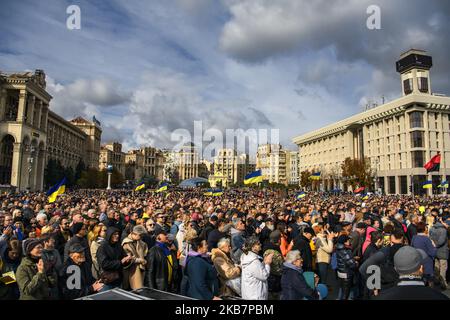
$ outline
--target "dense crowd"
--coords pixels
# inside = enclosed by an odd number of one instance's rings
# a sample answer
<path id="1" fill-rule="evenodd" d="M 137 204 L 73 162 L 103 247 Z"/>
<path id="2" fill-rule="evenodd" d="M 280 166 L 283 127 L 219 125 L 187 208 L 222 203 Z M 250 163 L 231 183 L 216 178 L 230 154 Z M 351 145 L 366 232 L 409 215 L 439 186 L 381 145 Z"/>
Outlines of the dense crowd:
<path id="1" fill-rule="evenodd" d="M 450 221 L 450 200 L 445 197 L 424 198 L 408 196 L 371 196 L 366 201 L 352 194 L 309 193 L 303 199 L 296 199 L 295 192 L 245 188 L 227 190 L 219 197 L 205 196 L 201 189 L 173 190 L 163 193 L 122 191 L 81 190 L 68 192 L 49 205 L 45 193 L 13 193 L 0 195 L 0 299 L 74 299 L 114 288 L 133 290 L 146 287 L 200 299 L 220 299 L 235 298 L 265 300 L 315 300 L 329 298 L 332 292 L 339 299 L 448 299 L 442 292 L 447 289 L 447 265 L 449 253 L 448 228 Z M 380 271 L 378 279 L 374 267 Z"/>

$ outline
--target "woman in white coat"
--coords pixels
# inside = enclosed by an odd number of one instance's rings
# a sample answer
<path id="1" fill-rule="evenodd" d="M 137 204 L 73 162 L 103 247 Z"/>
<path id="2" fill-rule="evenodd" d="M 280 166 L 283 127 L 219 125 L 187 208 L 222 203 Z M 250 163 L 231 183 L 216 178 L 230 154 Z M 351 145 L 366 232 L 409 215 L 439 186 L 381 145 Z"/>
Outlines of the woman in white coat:
<path id="1" fill-rule="evenodd" d="M 259 254 L 261 250 L 261 244 L 256 237 L 250 237 L 245 242 L 241 259 L 242 274 L 241 285 L 241 294 L 243 299 L 250 300 L 268 300 L 268 282 L 267 280 L 270 274 L 270 265 L 272 262 L 273 253 L 268 255 L 263 260 Z"/>

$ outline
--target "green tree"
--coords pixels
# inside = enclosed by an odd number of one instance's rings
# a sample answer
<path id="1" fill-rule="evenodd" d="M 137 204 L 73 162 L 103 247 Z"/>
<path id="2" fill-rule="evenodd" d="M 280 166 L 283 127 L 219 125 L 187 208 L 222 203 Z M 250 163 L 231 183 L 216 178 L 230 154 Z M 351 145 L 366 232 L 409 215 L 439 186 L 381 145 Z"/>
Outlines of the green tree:
<path id="1" fill-rule="evenodd" d="M 353 159 L 349 157 L 344 160 L 344 162 L 342 165 L 342 175 L 347 185 L 350 185 L 354 190 L 358 186 L 365 186 L 366 188 L 370 188 L 372 184 L 372 170 L 368 158 L 360 159 Z"/>

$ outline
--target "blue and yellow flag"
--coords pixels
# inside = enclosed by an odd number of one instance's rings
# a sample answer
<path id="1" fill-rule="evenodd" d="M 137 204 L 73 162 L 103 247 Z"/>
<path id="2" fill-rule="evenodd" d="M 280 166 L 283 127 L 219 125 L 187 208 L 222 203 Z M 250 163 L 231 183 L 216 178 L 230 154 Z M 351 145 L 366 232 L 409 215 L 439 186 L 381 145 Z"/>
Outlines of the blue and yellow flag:
<path id="1" fill-rule="evenodd" d="M 442 183 L 438 186 L 440 188 L 444 188 L 448 189 L 449 185 L 448 181 L 446 180 L 444 181 L 440 182 Z"/>
<path id="2" fill-rule="evenodd" d="M 210 189 L 207 190 L 207 191 L 203 193 L 203 195 L 208 196 L 212 196 L 213 194 L 212 190 Z"/>
<path id="3" fill-rule="evenodd" d="M 217 189 L 212 191 L 212 196 L 221 196 L 223 194 L 223 190 L 221 189 Z"/>
<path id="4" fill-rule="evenodd" d="M 370 197 L 366 194 L 363 194 L 361 199 L 364 200 L 368 200 L 369 198 Z"/>
<path id="5" fill-rule="evenodd" d="M 430 180 L 428 180 L 424 182 L 423 187 L 425 189 L 431 189 L 432 187 L 432 181 Z"/>
<path id="6" fill-rule="evenodd" d="M 316 173 L 312 173 L 312 174 L 309 178 L 312 180 L 320 180 L 321 178 L 321 172 L 314 172 Z"/>
<path id="7" fill-rule="evenodd" d="M 135 191 L 137 191 L 141 190 L 145 188 L 145 183 L 141 183 L 137 185 L 135 189 Z"/>
<path id="8" fill-rule="evenodd" d="M 158 193 L 164 191 L 166 191 L 168 188 L 168 184 L 167 182 L 163 182 L 158 188 L 156 191 Z"/>
<path id="9" fill-rule="evenodd" d="M 65 193 L 65 191 L 66 177 L 64 177 L 59 183 L 55 185 L 51 188 L 49 190 L 47 193 L 49 203 L 52 203 L 57 200 L 56 199 L 58 195 Z"/>
<path id="10" fill-rule="evenodd" d="M 306 193 L 302 191 L 302 192 L 297 193 L 296 198 L 297 199 L 299 200 L 300 199 L 304 198 L 306 195 Z"/>
<path id="11" fill-rule="evenodd" d="M 245 185 L 250 184 L 259 183 L 263 181 L 263 177 L 261 171 L 262 170 L 257 170 L 246 175 L 244 179 L 244 183 Z"/>

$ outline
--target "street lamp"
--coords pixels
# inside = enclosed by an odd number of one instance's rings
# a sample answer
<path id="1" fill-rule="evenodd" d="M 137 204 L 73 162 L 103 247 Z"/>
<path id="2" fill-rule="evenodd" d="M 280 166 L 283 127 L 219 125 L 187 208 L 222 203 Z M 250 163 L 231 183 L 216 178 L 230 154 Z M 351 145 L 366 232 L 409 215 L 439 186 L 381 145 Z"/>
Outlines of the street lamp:
<path id="1" fill-rule="evenodd" d="M 108 181 L 107 190 L 111 190 L 111 179 L 113 168 L 113 166 L 112 165 L 108 165 L 107 168 Z"/>
<path id="2" fill-rule="evenodd" d="M 31 180 L 33 168 L 33 164 L 34 160 L 35 150 L 34 146 L 27 145 L 26 150 L 28 152 L 30 152 L 30 156 L 27 158 L 28 168 L 28 174 L 29 172 L 28 181 L 28 190 L 31 191 Z"/>

